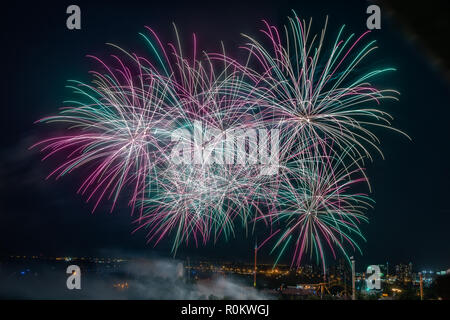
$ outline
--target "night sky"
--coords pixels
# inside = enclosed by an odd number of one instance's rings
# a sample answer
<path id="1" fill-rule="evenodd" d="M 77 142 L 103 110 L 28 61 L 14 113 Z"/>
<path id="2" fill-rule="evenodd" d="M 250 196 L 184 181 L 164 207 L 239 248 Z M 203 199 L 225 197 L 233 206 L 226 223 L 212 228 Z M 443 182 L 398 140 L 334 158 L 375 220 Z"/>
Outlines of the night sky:
<path id="1" fill-rule="evenodd" d="M 221 39 L 230 52 L 239 52 L 237 48 L 243 41 L 240 32 L 260 37 L 261 18 L 282 26 L 293 8 L 302 19 L 312 17 L 317 32 L 329 14 L 329 41 L 336 34 L 337 28 L 344 24 L 358 35 L 366 30 L 367 1 L 300 1 L 259 1 L 255 4 L 245 4 L 241 1 L 200 3 L 164 1 L 153 2 L 109 1 L 90 3 L 82 1 L 61 1 L 47 6 L 41 1 L 30 4 L 10 4 L 2 8 L 2 89 L 0 180 L 0 254 L 93 255 L 110 252 L 137 253 L 168 255 L 169 245 L 164 243 L 156 248 L 145 243 L 145 232 L 132 234 L 131 217 L 125 202 L 110 214 L 108 204 L 91 214 L 93 205 L 75 193 L 82 179 L 75 173 L 57 181 L 44 179 L 52 167 L 52 162 L 40 162 L 40 156 L 27 149 L 49 131 L 42 125 L 33 125 L 34 121 L 45 115 L 54 114 L 71 93 L 65 86 L 68 79 L 90 81 L 88 72 L 94 64 L 84 56 L 90 54 L 105 57 L 114 51 L 104 43 L 111 42 L 142 55 L 149 51 L 137 33 L 144 31 L 144 25 L 151 26 L 169 42 L 173 39 L 172 21 L 176 24 L 186 42 L 195 31 L 201 46 L 211 51 L 218 50 Z M 412 141 L 387 129 L 379 132 L 385 160 L 375 154 L 373 163 L 366 167 L 374 191 L 375 209 L 368 212 L 370 224 L 361 226 L 368 242 L 362 245 L 364 256 L 356 255 L 359 265 L 412 262 L 418 268 L 450 268 L 450 209 L 448 202 L 450 195 L 449 143 L 450 124 L 450 86 L 442 71 L 435 67 L 425 49 L 407 35 L 396 21 L 383 14 L 382 29 L 373 31 L 370 37 L 377 40 L 379 49 L 365 60 L 365 67 L 394 66 L 398 72 L 390 73 L 376 83 L 381 87 L 398 89 L 401 93 L 400 102 L 386 102 L 381 106 L 395 117 L 393 125 L 412 136 Z M 241 234 L 232 241 L 198 249 L 180 247 L 180 255 L 215 257 L 228 260 L 249 259 L 255 238 Z M 66 7 L 71 4 L 79 4 L 82 14 L 82 30 L 72 32 L 66 28 Z M 260 253 L 263 260 L 272 261 L 268 248 Z"/>

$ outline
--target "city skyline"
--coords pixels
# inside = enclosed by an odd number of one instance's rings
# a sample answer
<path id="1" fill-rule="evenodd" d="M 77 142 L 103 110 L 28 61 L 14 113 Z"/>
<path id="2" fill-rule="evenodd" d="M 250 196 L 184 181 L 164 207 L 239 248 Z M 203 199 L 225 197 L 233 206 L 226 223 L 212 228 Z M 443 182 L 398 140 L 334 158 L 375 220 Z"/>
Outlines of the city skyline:
<path id="1" fill-rule="evenodd" d="M 213 258 L 205 256 L 198 256 L 194 255 L 179 257 L 164 256 L 160 254 L 147 253 L 123 255 L 101 255 L 97 256 L 83 255 L 56 255 L 32 254 L 28 255 L 18 254 L 0 255 L 0 261 L 5 259 L 28 260 L 50 260 L 70 262 L 73 261 L 87 261 L 94 262 L 98 261 L 109 262 L 124 262 L 142 259 L 164 259 L 171 260 L 175 262 L 188 262 L 200 264 L 205 263 L 218 266 L 223 265 L 233 265 L 254 266 L 254 257 L 247 259 L 227 257 Z M 372 262 L 366 265 L 360 263 L 356 263 L 356 272 L 364 273 L 369 266 L 374 265 L 378 265 L 386 271 L 388 267 L 392 274 L 398 266 L 405 267 L 412 266 L 412 271 L 418 273 L 436 273 L 444 271 L 446 272 L 450 270 L 450 265 L 445 266 L 431 266 L 433 265 L 417 266 L 412 260 L 395 262 L 387 260 L 383 262 Z M 317 273 L 321 273 L 321 266 L 312 262 L 306 262 L 299 266 L 292 266 L 288 263 L 280 263 L 275 265 L 269 259 L 257 262 L 257 266 L 269 266 L 273 269 L 279 267 L 294 270 L 305 268 L 313 268 Z M 345 269 L 350 270 L 351 266 L 344 258 L 340 258 L 327 264 L 327 272 L 332 269 L 343 266 Z"/>
<path id="2" fill-rule="evenodd" d="M 137 299 L 187 299 L 228 299 L 233 297 L 241 299 L 328 299 L 349 300 L 351 296 L 351 269 L 341 260 L 339 264 L 329 267 L 325 277 L 320 267 L 308 265 L 293 269 L 285 265 L 280 265 L 274 268 L 271 264 L 259 264 L 255 275 L 252 263 L 248 264 L 191 259 L 183 260 L 173 260 L 161 258 L 136 257 L 132 258 L 72 257 L 9 256 L 0 258 L 0 278 L 4 272 L 10 273 L 7 277 L 2 279 L 6 282 L 0 289 L 0 297 L 7 298 L 14 297 L 26 288 L 30 289 L 45 281 L 50 289 L 38 290 L 31 296 L 35 299 L 51 299 L 57 297 L 71 297 L 76 299 L 86 297 L 103 297 L 118 298 L 133 297 Z M 420 299 L 420 294 L 427 299 L 436 295 L 434 284 L 438 278 L 450 275 L 450 270 L 435 272 L 416 272 L 410 264 L 391 265 L 391 270 L 388 274 L 386 265 L 380 265 L 380 288 L 369 288 L 368 282 L 371 276 L 364 271 L 356 271 L 355 276 L 355 288 L 358 299 Z M 60 286 L 69 265 L 76 266 L 81 273 L 82 292 L 71 293 Z M 170 283 L 163 295 L 157 290 L 139 291 L 146 287 L 150 290 L 154 285 L 160 286 L 163 278 Z"/>

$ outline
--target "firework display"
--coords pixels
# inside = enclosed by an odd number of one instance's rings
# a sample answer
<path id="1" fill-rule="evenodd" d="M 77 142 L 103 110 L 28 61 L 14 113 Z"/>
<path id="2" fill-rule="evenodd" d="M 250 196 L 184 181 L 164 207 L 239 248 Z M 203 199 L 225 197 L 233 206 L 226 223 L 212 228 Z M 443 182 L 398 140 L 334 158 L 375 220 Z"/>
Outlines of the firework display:
<path id="1" fill-rule="evenodd" d="M 343 26 L 330 44 L 326 39 L 328 20 L 318 36 L 313 34 L 312 21 L 307 22 L 294 15 L 281 30 L 265 22 L 261 40 L 245 35 L 242 49 L 248 57 L 241 62 L 224 50 L 212 53 L 201 50 L 194 34 L 189 51 L 183 50 L 178 32 L 175 26 L 176 42 L 165 44 L 151 28 L 140 34 L 150 50 L 147 57 L 137 55 L 114 45 L 119 54 L 103 59 L 92 57 L 99 65 L 98 71 L 91 71 L 93 79 L 90 84 L 74 81 L 68 82 L 76 98 L 66 102 L 60 113 L 37 121 L 44 123 L 59 123 L 64 133 L 44 139 L 33 146 L 45 153 L 44 159 L 55 158 L 59 165 L 47 176 L 58 178 L 77 170 L 84 176 L 77 191 L 93 202 L 93 211 L 104 201 L 111 203 L 111 210 L 115 209 L 120 198 L 126 198 L 135 218 L 135 230 L 146 229 L 149 241 L 155 245 L 165 238 L 171 238 L 173 253 L 184 243 L 205 244 L 209 241 L 227 240 L 241 230 L 247 231 L 261 225 L 268 230 L 267 237 L 277 255 L 276 261 L 291 251 L 292 265 L 299 266 L 305 256 L 315 257 L 324 267 L 328 254 L 335 258 L 339 253 L 348 258 L 348 251 L 359 250 L 358 241 L 364 239 L 359 225 L 368 220 L 365 213 L 374 203 L 367 195 L 358 191 L 360 183 L 371 190 L 364 168 L 364 159 L 372 160 L 371 151 L 382 153 L 373 127 L 381 127 L 399 131 L 391 127 L 391 116 L 378 107 L 382 100 L 397 99 L 398 91 L 374 87 L 371 81 L 394 68 L 384 68 L 367 71 L 364 60 L 376 47 L 375 42 L 366 40 L 368 34 L 344 36 L 346 31 Z"/>

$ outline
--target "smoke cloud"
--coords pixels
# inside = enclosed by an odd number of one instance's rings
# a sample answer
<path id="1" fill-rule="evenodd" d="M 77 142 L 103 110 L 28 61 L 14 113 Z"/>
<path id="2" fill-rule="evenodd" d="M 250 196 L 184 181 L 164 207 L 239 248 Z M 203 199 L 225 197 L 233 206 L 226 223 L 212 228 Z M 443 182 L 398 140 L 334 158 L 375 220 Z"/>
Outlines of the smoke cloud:
<path id="1" fill-rule="evenodd" d="M 17 299 L 157 299 L 166 300 L 170 299 L 181 300 L 214 299 L 264 299 L 268 298 L 253 288 L 230 276 L 213 276 L 205 280 L 193 281 L 187 281 L 182 263 L 178 261 L 159 258 L 137 258 L 124 263 L 116 269 L 113 265 L 105 264 L 101 266 L 95 265 L 95 269 L 84 268 L 81 264 L 81 290 L 69 290 L 66 286 L 66 280 L 69 275 L 65 273 L 66 269 L 70 262 L 54 265 L 46 263 L 24 269 L 28 266 L 6 265 L 0 266 L 0 298 Z"/>

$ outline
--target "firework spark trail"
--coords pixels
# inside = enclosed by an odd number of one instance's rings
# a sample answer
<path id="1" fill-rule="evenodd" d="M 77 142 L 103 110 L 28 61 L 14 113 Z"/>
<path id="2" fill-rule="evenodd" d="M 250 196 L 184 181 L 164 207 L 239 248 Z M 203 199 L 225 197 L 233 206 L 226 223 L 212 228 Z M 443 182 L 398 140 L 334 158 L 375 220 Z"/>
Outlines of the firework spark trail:
<path id="1" fill-rule="evenodd" d="M 340 30 L 329 55 L 324 57 L 327 20 L 319 38 L 315 36 L 310 39 L 312 21 L 307 24 L 295 15 L 284 28 L 284 39 L 278 29 L 264 21 L 266 29 L 262 31 L 270 45 L 265 45 L 249 36 L 244 35 L 248 42 L 243 48 L 248 51 L 250 56 L 256 62 L 257 68 L 245 66 L 236 67 L 245 72 L 249 81 L 247 90 L 265 109 L 264 113 L 266 121 L 272 121 L 284 127 L 286 133 L 290 138 L 283 150 L 287 150 L 299 140 L 312 139 L 322 142 L 331 141 L 342 150 L 350 149 L 356 158 L 364 159 L 363 155 L 372 160 L 368 145 L 383 155 L 378 145 L 379 140 L 369 127 L 377 126 L 402 132 L 390 126 L 391 115 L 375 107 L 384 99 L 397 99 L 398 92 L 390 89 L 382 90 L 375 88 L 369 81 L 375 77 L 396 69 L 386 68 L 375 70 L 359 75 L 357 69 L 364 58 L 376 48 L 374 40 L 363 46 L 362 43 L 370 31 L 363 34 L 355 40 L 354 34 L 343 39 L 344 25 Z M 360 51 L 355 50 L 362 44 Z M 229 62 L 238 64 L 235 60 Z"/>
<path id="2" fill-rule="evenodd" d="M 196 35 L 192 35 L 192 47 L 187 53 L 183 50 L 178 30 L 174 25 L 175 41 L 166 45 L 150 27 L 140 34 L 150 50 L 151 59 L 133 54 L 113 44 L 127 59 L 112 56 L 113 64 L 94 57 L 103 71 L 92 71 L 92 85 L 71 80 L 70 86 L 81 99 L 65 102 L 73 106 L 64 108 L 59 114 L 39 120 L 46 123 L 61 122 L 70 133 L 43 140 L 35 145 L 45 153 L 45 159 L 61 154 L 66 158 L 48 176 L 57 178 L 83 167 L 87 173 L 78 191 L 94 202 L 94 211 L 103 199 L 112 199 L 112 211 L 116 205 L 120 194 L 125 193 L 133 212 L 137 205 L 140 215 L 135 219 L 136 231 L 146 228 L 149 242 L 157 244 L 164 238 L 172 237 L 174 254 L 182 243 L 206 244 L 210 240 L 228 239 L 235 234 L 237 220 L 246 233 L 250 225 L 263 222 L 270 232 L 263 244 L 277 238 L 272 251 L 279 251 L 275 264 L 293 246 L 292 265 L 299 265 L 308 254 L 322 262 L 324 270 L 327 250 L 335 257 L 338 251 L 348 258 L 347 249 L 359 250 L 356 238 L 364 238 L 359 228 L 359 223 L 368 221 L 363 212 L 372 206 L 368 196 L 352 191 L 355 185 L 366 183 L 370 187 L 363 168 L 365 158 L 372 159 L 370 152 L 373 148 L 382 155 L 373 127 L 391 128 L 391 116 L 377 107 L 383 99 L 398 99 L 396 90 L 379 90 L 368 81 L 393 69 L 388 67 L 360 74 L 361 63 L 375 48 L 375 40 L 364 44 L 367 34 L 344 37 L 344 26 L 340 29 L 333 45 L 327 49 L 325 39 L 327 20 L 319 36 L 312 36 L 312 22 L 306 23 L 294 15 L 282 32 L 264 21 L 265 28 L 262 32 L 266 38 L 268 45 L 244 34 L 247 43 L 243 47 L 248 53 L 248 60 L 243 63 L 226 54 L 223 45 L 220 53 L 208 53 L 199 49 Z M 264 157 L 276 165 L 276 174 L 267 174 L 267 163 L 261 162 Z M 237 148 L 238 141 L 244 141 L 243 148 Z M 275 136 L 279 145 L 273 150 Z"/>
<path id="3" fill-rule="evenodd" d="M 362 236 L 357 224 L 365 220 L 364 211 L 370 207 L 370 199 L 358 193 L 353 194 L 347 189 L 358 182 L 365 182 L 371 188 L 363 168 L 365 158 L 371 159 L 370 148 L 374 149 L 384 158 L 379 145 L 379 140 L 370 127 L 388 128 L 408 136 L 390 125 L 391 115 L 377 108 L 383 99 L 397 100 L 398 91 L 392 90 L 379 90 L 368 81 L 394 68 L 377 69 L 360 75 L 360 63 L 376 48 L 375 41 L 364 44 L 367 32 L 356 38 L 353 34 L 344 38 L 344 25 L 340 30 L 331 49 L 324 56 L 327 21 L 319 36 L 312 36 L 312 21 L 307 24 L 295 15 L 284 28 L 284 38 L 278 29 L 264 21 L 265 27 L 262 31 L 269 45 L 259 42 L 250 36 L 244 35 L 248 42 L 242 48 L 248 51 L 249 59 L 256 62 L 252 68 L 228 57 L 213 54 L 211 58 L 226 61 L 244 73 L 246 82 L 243 86 L 246 99 L 258 101 L 261 123 L 273 123 L 281 130 L 280 167 L 288 172 L 279 174 L 277 200 L 279 204 L 278 210 L 255 219 L 267 218 L 274 222 L 284 222 L 280 229 L 284 231 L 273 249 L 280 249 L 280 257 L 293 241 L 295 245 L 292 264 L 299 265 L 305 253 L 314 254 L 322 261 L 325 269 L 325 250 L 327 245 L 334 257 L 336 247 L 348 258 L 344 243 L 349 243 L 353 250 L 358 247 L 351 234 Z M 340 158 L 345 154 L 346 161 L 339 161 L 343 169 L 339 171 L 324 160 L 323 154 L 328 158 Z M 325 204 L 314 200 L 316 192 L 327 193 L 332 202 Z M 295 176 L 300 170 L 305 176 L 301 179 Z M 354 180 L 351 176 L 360 173 L 361 178 Z M 304 172 L 304 166 L 314 165 Z M 343 189 L 348 193 L 342 194 Z"/>
<path id="4" fill-rule="evenodd" d="M 165 151 L 164 146 L 160 144 L 162 132 L 170 130 L 171 114 L 164 107 L 164 100 L 168 90 L 167 84 L 154 77 L 142 73 L 141 65 L 137 65 L 138 69 L 138 77 L 133 77 L 132 72 L 119 58 L 114 57 L 120 66 L 114 70 L 97 58 L 93 57 L 105 67 L 107 73 L 92 72 L 94 77 L 93 86 L 72 80 L 70 86 L 81 99 L 67 102 L 75 106 L 63 108 L 59 115 L 44 118 L 38 121 L 47 123 L 60 122 L 66 124 L 73 133 L 44 140 L 31 147 L 41 147 L 41 151 L 46 152 L 45 159 L 59 153 L 67 154 L 66 161 L 56 168 L 47 178 L 54 176 L 58 178 L 82 166 L 89 166 L 90 171 L 77 192 L 88 193 L 88 200 L 97 197 L 93 211 L 104 197 L 113 198 L 112 210 L 124 186 L 129 185 L 133 189 L 130 203 L 133 207 L 138 199 L 144 196 L 147 176 L 155 164 L 164 160 Z"/>
<path id="5" fill-rule="evenodd" d="M 139 229 L 145 227 L 149 228 L 149 241 L 153 240 L 157 243 L 171 231 L 175 231 L 174 252 L 184 240 L 187 244 L 191 237 L 195 243 L 207 243 L 212 233 L 215 241 L 221 236 L 227 239 L 234 234 L 234 219 L 239 218 L 245 229 L 252 211 L 260 212 L 262 206 L 268 206 L 272 198 L 271 180 L 261 173 L 261 167 L 250 168 L 246 166 L 226 162 L 227 158 L 244 159 L 243 163 L 257 163 L 257 155 L 247 155 L 245 150 L 238 150 L 228 145 L 221 145 L 226 135 L 234 143 L 240 130 L 259 129 L 261 125 L 250 111 L 256 109 L 257 101 L 243 99 L 240 87 L 243 75 L 232 64 L 222 63 L 214 63 L 206 53 L 201 61 L 197 58 L 196 39 L 194 35 L 193 40 L 194 52 L 191 58 L 184 54 L 177 38 L 177 45 L 169 44 L 167 50 L 161 46 L 161 42 L 152 29 L 148 28 L 155 40 L 153 44 L 150 37 L 145 37 L 154 52 L 162 52 L 160 62 L 166 65 L 165 70 L 170 70 L 173 74 L 170 81 L 175 96 L 181 107 L 174 122 L 179 123 L 179 129 L 193 132 L 195 139 L 183 142 L 191 154 L 202 154 L 207 158 L 214 158 L 216 164 L 210 164 L 203 159 L 194 163 L 166 163 L 164 168 L 160 168 L 155 183 L 150 185 L 149 189 L 157 190 L 150 198 L 145 200 L 146 213 L 135 222 L 140 223 Z M 200 132 L 196 132 L 195 123 L 201 123 Z M 262 146 L 258 145 L 248 145 L 251 150 Z M 214 154 L 220 149 L 219 157 Z M 204 137 L 198 141 L 199 136 Z"/>
<path id="6" fill-rule="evenodd" d="M 327 246 L 333 257 L 336 258 L 336 248 L 348 259 L 346 247 L 350 246 L 352 250 L 359 249 L 355 236 L 364 239 L 359 228 L 360 222 L 368 222 L 364 214 L 365 210 L 372 207 L 372 201 L 366 194 L 356 193 L 352 190 L 356 185 L 367 182 L 356 162 L 347 161 L 348 154 L 338 157 L 325 151 L 309 159 L 296 160 L 285 167 L 290 179 L 283 179 L 278 191 L 278 211 L 268 214 L 273 216 L 275 225 L 279 222 L 283 225 L 281 234 L 272 251 L 278 249 L 280 252 L 277 261 L 289 246 L 288 242 L 293 241 L 294 245 L 292 260 L 292 265 L 299 266 L 305 253 L 309 253 L 311 258 L 314 254 L 321 262 L 324 269 L 326 257 L 324 252 Z"/>

